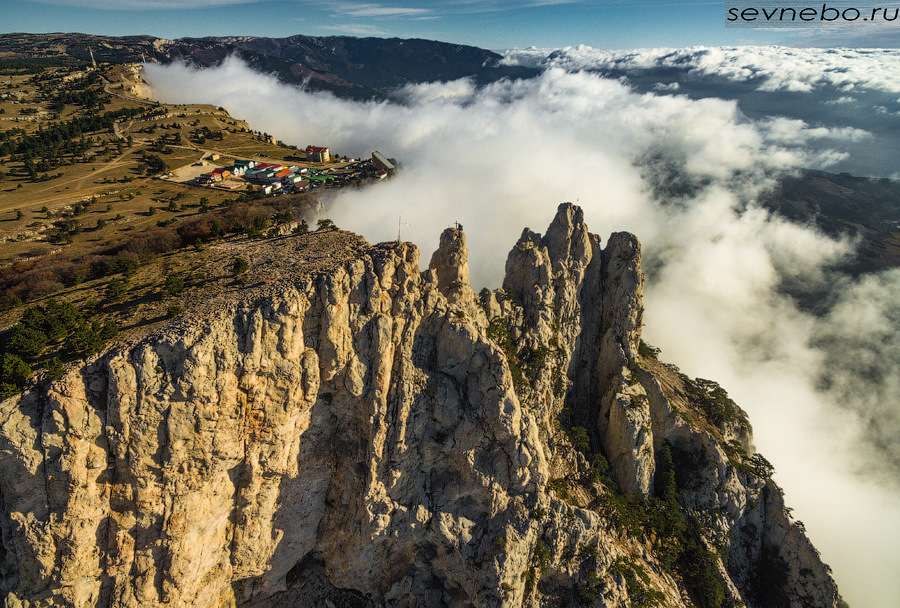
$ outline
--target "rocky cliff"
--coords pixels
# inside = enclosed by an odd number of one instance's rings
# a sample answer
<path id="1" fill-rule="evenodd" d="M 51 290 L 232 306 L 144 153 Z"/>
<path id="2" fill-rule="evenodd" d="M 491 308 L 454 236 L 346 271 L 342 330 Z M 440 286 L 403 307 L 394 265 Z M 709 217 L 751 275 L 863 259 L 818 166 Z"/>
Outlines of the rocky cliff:
<path id="1" fill-rule="evenodd" d="M 655 350 L 641 342 L 642 282 L 640 244 L 632 234 L 614 233 L 604 246 L 584 225 L 580 208 L 565 203 L 543 236 L 526 229 L 508 257 L 503 289 L 475 294 L 468 282 L 466 238 L 461 230 L 447 229 L 427 271 L 420 271 L 417 247 L 404 243 L 376 245 L 352 260 L 263 297 L 248 298 L 102 354 L 50 385 L 41 385 L 0 404 L 0 589 L 7 606 L 354 606 L 671 606 L 836 607 L 842 603 L 827 569 L 797 523 L 791 522 L 765 459 L 753 454 L 747 418 L 716 383 L 688 378 L 655 358 Z"/>

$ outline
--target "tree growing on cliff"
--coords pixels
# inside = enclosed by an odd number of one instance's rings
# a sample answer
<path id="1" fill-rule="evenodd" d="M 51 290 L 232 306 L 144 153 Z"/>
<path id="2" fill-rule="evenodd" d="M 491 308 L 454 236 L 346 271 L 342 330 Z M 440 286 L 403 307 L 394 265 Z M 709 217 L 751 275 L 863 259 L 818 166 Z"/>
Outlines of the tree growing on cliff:
<path id="1" fill-rule="evenodd" d="M 0 398 L 6 399 L 20 392 L 31 375 L 32 371 L 31 367 L 20 358 L 14 355 L 8 353 L 3 356 L 2 365 L 0 368 Z"/>
<path id="2" fill-rule="evenodd" d="M 334 231 L 339 229 L 333 222 L 331 219 L 325 218 L 326 219 L 321 219 L 317 221 L 317 226 L 318 226 L 317 230 L 329 230 Z"/>

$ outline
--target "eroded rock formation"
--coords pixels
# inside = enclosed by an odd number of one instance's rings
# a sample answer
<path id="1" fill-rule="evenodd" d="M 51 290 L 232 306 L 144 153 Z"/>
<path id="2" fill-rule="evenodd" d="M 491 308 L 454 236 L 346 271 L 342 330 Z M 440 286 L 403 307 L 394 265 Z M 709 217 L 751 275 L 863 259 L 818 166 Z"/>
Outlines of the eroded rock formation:
<path id="1" fill-rule="evenodd" d="M 374 245 L 357 259 L 264 299 L 242 302 L 97 357 L 52 385 L 35 388 L 0 404 L 0 590 L 8 606 L 316 606 L 326 601 L 339 606 L 727 606 L 840 606 L 837 589 L 811 543 L 786 514 L 780 491 L 766 476 L 764 461 L 753 456 L 747 417 L 713 384 L 690 380 L 657 360 L 640 340 L 642 306 L 640 244 L 632 234 L 614 233 L 605 247 L 585 227 L 580 208 L 565 203 L 544 236 L 526 229 L 508 257 L 504 289 L 474 294 L 469 284 L 464 234 L 447 229 L 427 271 L 419 271 L 419 251 L 410 243 Z"/>

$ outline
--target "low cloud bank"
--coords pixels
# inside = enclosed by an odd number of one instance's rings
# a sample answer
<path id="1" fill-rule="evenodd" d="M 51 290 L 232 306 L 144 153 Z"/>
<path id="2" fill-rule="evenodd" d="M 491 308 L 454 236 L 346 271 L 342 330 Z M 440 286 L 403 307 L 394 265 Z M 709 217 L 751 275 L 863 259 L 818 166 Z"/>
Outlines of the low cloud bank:
<path id="1" fill-rule="evenodd" d="M 626 71 L 671 68 L 689 72 L 696 76 L 714 76 L 737 82 L 752 83 L 761 91 L 782 91 L 807 92 L 826 87 L 835 87 L 845 91 L 864 89 L 893 93 L 900 92 L 900 49 L 830 49 L 765 46 L 662 48 L 623 50 L 606 50 L 580 45 L 559 50 L 532 48 L 507 50 L 503 64 L 545 68 L 556 67 L 570 71 L 583 70 L 621 70 Z"/>
<path id="2" fill-rule="evenodd" d="M 840 154 L 831 158 L 833 172 L 872 177 L 898 177 L 897 160 L 900 156 L 900 110 L 897 94 L 900 89 L 900 51 L 893 49 L 794 48 L 769 46 L 663 48 L 620 50 L 602 50 L 583 45 L 556 50 L 532 48 L 507 50 L 502 63 L 574 72 L 585 71 L 623 80 L 637 91 L 683 95 L 694 99 L 713 98 L 735 100 L 744 114 L 759 121 L 772 120 L 801 121 L 805 126 L 808 149 L 823 153 L 839 145 Z"/>
<path id="3" fill-rule="evenodd" d="M 183 65 L 147 65 L 145 75 L 158 99 L 172 103 L 204 102 L 223 106 L 258 129 L 298 146 L 325 145 L 342 155 L 367 156 L 376 149 L 403 163 L 397 178 L 370 188 L 343 192 L 330 202 L 329 214 L 338 226 L 359 232 L 373 242 L 396 239 L 399 217 L 404 221 L 403 239 L 418 243 L 426 263 L 442 229 L 457 221 L 464 225 L 472 253 L 470 263 L 474 286 L 499 286 L 506 256 L 524 227 L 544 231 L 560 202 L 571 201 L 583 206 L 590 229 L 605 238 L 611 231 L 630 230 L 642 239 L 646 257 L 646 338 L 688 374 L 717 379 L 750 414 L 758 447 L 776 466 L 776 477 L 852 605 L 885 608 L 900 605 L 900 584 L 894 566 L 900 562 L 900 503 L 896 463 L 881 453 L 898 453 L 899 422 L 894 398 L 900 385 L 900 272 L 888 272 L 858 281 L 828 275 L 827 265 L 852 253 L 852 245 L 774 217 L 753 203 L 778 172 L 809 166 L 823 168 L 841 157 L 840 151 L 806 148 L 810 139 L 866 138 L 865 132 L 836 130 L 790 120 L 748 121 L 732 101 L 637 93 L 618 81 L 552 68 L 531 81 L 499 82 L 480 89 L 468 81 L 412 86 L 398 93 L 399 102 L 351 102 L 286 86 L 229 58 L 219 68 L 197 71 Z M 784 279 L 830 286 L 834 303 L 824 315 L 815 318 L 778 290 Z"/>

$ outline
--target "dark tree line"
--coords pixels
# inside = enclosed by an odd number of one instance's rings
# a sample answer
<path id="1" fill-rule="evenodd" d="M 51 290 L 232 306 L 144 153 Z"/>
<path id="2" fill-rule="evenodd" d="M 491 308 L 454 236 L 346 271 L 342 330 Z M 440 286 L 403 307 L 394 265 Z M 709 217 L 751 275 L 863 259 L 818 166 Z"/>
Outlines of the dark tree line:
<path id="1" fill-rule="evenodd" d="M 95 318 L 97 307 L 90 304 L 81 309 L 68 302 L 51 299 L 45 305 L 31 307 L 24 312 L 21 319 L 8 334 L 0 368 L 0 398 L 7 398 L 22 390 L 32 372 L 32 366 L 48 347 L 57 347 L 62 358 L 72 358 L 88 356 L 100 352 L 108 340 L 118 335 L 118 328 L 112 320 L 102 322 Z M 62 364 L 58 356 L 47 362 L 47 374 L 52 379 L 57 379 L 62 374 Z"/>
<path id="2" fill-rule="evenodd" d="M 132 118 L 143 115 L 147 110 L 139 108 L 124 108 L 119 110 L 104 112 L 103 114 L 77 117 L 61 123 L 51 125 L 46 128 L 41 127 L 37 132 L 26 134 L 22 129 L 14 129 L 0 132 L 0 156 L 19 154 L 26 158 L 33 158 L 40 157 L 55 150 L 61 150 L 67 142 L 80 139 L 84 134 L 107 129 L 111 129 L 116 121 L 123 118 Z"/>

